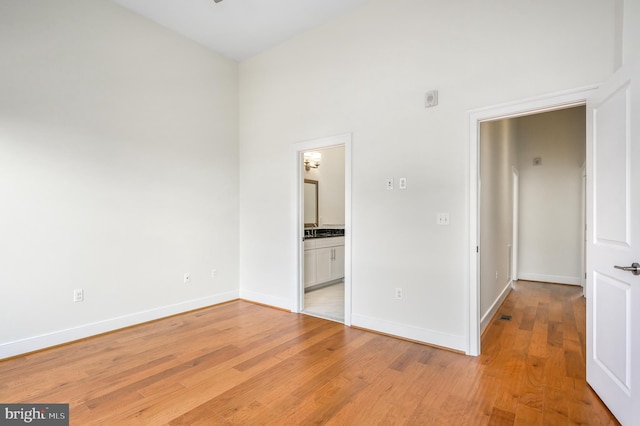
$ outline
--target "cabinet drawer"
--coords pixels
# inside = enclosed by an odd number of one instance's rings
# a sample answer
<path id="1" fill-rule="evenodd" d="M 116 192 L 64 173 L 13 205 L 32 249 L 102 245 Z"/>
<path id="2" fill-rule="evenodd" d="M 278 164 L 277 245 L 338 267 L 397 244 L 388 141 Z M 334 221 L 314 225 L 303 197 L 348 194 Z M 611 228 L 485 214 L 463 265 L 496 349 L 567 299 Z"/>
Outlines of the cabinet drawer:
<path id="1" fill-rule="evenodd" d="M 314 240 L 316 244 L 315 248 L 322 248 L 329 247 L 344 246 L 344 237 L 331 237 L 327 238 L 322 238 L 316 239 Z M 306 245 L 305 248 L 306 250 Z"/>

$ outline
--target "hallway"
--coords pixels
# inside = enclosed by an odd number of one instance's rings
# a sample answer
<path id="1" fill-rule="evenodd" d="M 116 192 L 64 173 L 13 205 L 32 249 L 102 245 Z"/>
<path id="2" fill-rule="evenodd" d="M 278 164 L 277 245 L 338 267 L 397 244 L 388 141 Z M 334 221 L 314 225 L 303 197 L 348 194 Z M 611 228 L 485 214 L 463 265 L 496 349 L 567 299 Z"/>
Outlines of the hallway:
<path id="1" fill-rule="evenodd" d="M 501 378 L 502 382 L 498 400 L 502 410 L 515 414 L 516 424 L 618 424 L 585 381 L 585 356 L 586 302 L 582 295 L 582 287 L 523 281 L 516 282 L 511 293 L 498 311 L 497 317 L 507 314 L 513 318 L 509 321 L 496 318 L 483 335 L 481 361 L 486 367 L 485 374 Z"/>

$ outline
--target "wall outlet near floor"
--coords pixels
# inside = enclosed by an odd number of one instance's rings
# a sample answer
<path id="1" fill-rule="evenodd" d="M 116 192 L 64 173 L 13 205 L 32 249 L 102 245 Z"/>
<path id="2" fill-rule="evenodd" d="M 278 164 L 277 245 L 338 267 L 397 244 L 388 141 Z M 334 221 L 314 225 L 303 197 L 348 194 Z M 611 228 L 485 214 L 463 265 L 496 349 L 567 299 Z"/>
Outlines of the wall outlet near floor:
<path id="1" fill-rule="evenodd" d="M 216 279 L 217 275 L 218 274 L 217 269 L 212 269 L 211 272 L 211 277 L 212 279 Z"/>
<path id="2" fill-rule="evenodd" d="M 188 284 L 189 283 L 191 282 L 191 277 L 190 273 L 185 273 L 184 276 L 184 283 Z"/>
<path id="3" fill-rule="evenodd" d="M 82 289 L 75 289 L 73 293 L 73 301 L 76 302 L 83 302 L 84 300 L 84 290 Z"/>
<path id="4" fill-rule="evenodd" d="M 395 291 L 395 298 L 399 300 L 402 299 L 403 295 L 402 292 L 402 288 L 396 288 Z"/>

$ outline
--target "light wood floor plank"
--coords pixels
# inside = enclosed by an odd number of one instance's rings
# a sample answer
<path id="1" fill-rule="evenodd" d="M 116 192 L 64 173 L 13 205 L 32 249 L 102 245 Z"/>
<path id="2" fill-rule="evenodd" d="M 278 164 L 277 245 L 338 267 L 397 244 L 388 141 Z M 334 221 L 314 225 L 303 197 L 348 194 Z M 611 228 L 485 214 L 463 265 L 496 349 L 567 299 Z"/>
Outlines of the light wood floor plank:
<path id="1" fill-rule="evenodd" d="M 497 313 L 512 316 L 511 321 L 495 319 L 482 337 L 483 354 L 475 358 L 357 329 L 310 316 L 293 314 L 241 301 L 237 301 L 160 320 L 16 358 L 0 361 L 0 402 L 70 403 L 71 425 L 242 425 L 246 424 L 409 425 L 480 425 L 619 424 L 585 382 L 585 302 L 578 287 L 518 282 Z"/>

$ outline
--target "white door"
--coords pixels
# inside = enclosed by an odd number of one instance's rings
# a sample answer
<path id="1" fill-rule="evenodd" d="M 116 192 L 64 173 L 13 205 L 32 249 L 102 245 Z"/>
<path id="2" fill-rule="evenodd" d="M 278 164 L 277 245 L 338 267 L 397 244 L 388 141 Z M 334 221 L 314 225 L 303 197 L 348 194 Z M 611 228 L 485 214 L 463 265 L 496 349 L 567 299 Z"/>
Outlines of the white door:
<path id="1" fill-rule="evenodd" d="M 619 71 L 587 101 L 587 225 L 588 229 L 587 256 L 587 381 L 623 425 L 640 425 L 640 276 L 615 267 L 629 267 L 640 262 L 640 94 L 638 77 L 632 83 L 631 75 L 640 76 L 640 70 L 637 64 L 635 69 L 627 67 Z"/>

